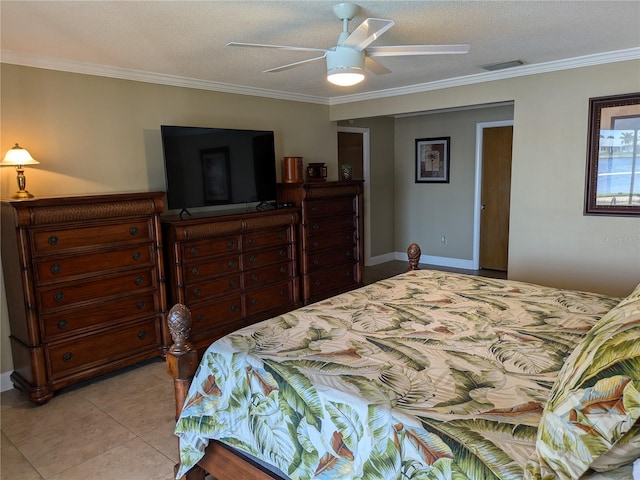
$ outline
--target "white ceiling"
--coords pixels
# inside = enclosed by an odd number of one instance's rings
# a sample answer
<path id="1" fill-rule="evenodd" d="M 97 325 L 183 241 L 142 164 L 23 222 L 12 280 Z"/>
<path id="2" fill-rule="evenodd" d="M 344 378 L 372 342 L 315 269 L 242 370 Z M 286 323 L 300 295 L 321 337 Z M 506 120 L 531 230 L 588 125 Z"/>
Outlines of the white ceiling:
<path id="1" fill-rule="evenodd" d="M 194 86 L 216 90 L 290 97 L 328 103 L 348 98 L 383 95 L 391 89 L 424 88 L 454 79 L 523 74 L 623 59 L 640 58 L 640 1 L 355 1 L 362 8 L 350 25 L 351 31 L 367 17 L 392 19 L 396 24 L 371 45 L 436 44 L 471 44 L 471 52 L 465 55 L 385 57 L 376 59 L 393 72 L 385 75 L 368 75 L 364 82 L 354 87 L 336 87 L 327 82 L 324 60 L 277 73 L 261 73 L 266 69 L 317 56 L 312 52 L 227 47 L 230 41 L 326 48 L 334 45 L 343 26 L 332 11 L 334 1 L 15 1 L 2 0 L 0 4 L 2 62 Z M 481 66 L 518 59 L 527 64 L 508 71 L 489 74 Z"/>

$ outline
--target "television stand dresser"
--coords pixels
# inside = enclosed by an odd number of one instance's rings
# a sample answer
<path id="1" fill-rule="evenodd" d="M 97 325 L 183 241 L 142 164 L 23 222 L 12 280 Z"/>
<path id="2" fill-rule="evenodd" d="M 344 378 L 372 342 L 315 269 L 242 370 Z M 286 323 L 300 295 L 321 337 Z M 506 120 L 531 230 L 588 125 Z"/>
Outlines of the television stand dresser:
<path id="1" fill-rule="evenodd" d="M 191 310 L 193 321 L 191 337 L 195 347 L 202 351 L 216 339 L 237 329 L 291 310 L 301 307 L 297 263 L 296 232 L 299 219 L 298 209 L 288 208 L 258 212 L 227 213 L 182 219 L 178 217 L 162 217 L 162 224 L 167 272 L 167 294 L 171 305 L 182 302 Z"/>
<path id="2" fill-rule="evenodd" d="M 152 357 L 163 355 L 171 342 L 164 318 L 166 314 L 166 300 L 163 282 L 164 274 L 159 214 L 163 211 L 164 192 L 119 194 L 3 201 L 1 206 L 2 228 L 2 261 L 11 333 L 10 337 L 14 368 L 11 379 L 17 388 L 24 391 L 35 404 L 45 404 L 57 390 Z"/>

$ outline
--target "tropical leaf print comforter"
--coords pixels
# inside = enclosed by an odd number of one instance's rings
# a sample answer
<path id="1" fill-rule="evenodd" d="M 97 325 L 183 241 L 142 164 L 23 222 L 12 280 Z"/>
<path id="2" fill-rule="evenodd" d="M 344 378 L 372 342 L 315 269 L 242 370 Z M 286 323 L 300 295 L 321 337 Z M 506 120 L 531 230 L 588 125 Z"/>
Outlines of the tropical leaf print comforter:
<path id="1" fill-rule="evenodd" d="M 546 399 L 566 356 L 600 317 L 618 303 L 620 299 L 517 282 L 430 271 L 413 271 L 364 287 L 239 330 L 213 343 L 204 355 L 175 430 L 180 439 L 181 476 L 201 458 L 209 439 L 217 439 L 279 468 L 293 479 L 522 479 L 524 467 L 535 448 L 536 431 Z"/>

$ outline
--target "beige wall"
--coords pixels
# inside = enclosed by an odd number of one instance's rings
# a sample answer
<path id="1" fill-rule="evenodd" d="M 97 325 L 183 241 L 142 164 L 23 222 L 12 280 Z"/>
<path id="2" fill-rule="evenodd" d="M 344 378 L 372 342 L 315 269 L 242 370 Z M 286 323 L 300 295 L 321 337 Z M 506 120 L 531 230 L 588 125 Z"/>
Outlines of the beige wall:
<path id="1" fill-rule="evenodd" d="M 638 218 L 582 216 L 583 207 L 588 98 L 640 90 L 640 61 L 632 61 L 491 82 L 410 95 L 327 106 L 172 87 L 8 65 L 1 65 L 1 151 L 5 151 L 18 141 L 42 164 L 26 170 L 28 188 L 39 196 L 165 189 L 159 128 L 161 124 L 198 125 L 276 130 L 276 157 L 304 155 L 306 161 L 327 162 L 330 179 L 337 179 L 335 121 L 507 101 L 515 101 L 509 274 L 511 278 L 625 296 L 640 280 L 640 222 Z M 1 372 L 12 370 L 8 340 L 8 323 L 3 287 L 1 293 Z M 394 249 L 403 252 L 410 235 L 406 214 L 387 228 L 395 230 Z M 0 171 L 0 192 L 4 196 L 15 191 L 15 171 L 5 168 Z M 398 198 L 398 185 L 386 186 L 385 194 Z M 378 175 L 387 176 L 388 162 Z"/>
<path id="2" fill-rule="evenodd" d="M 331 119 L 338 121 L 351 118 L 368 117 L 508 101 L 514 101 L 514 135 L 509 251 L 509 278 L 568 288 L 580 289 L 620 296 L 627 295 L 640 280 L 640 221 L 639 217 L 583 216 L 583 211 L 589 98 L 640 91 L 640 61 L 622 62 L 509 79 L 396 97 L 334 105 L 331 109 Z M 409 230 L 398 217 L 399 208 L 396 212 L 396 251 L 404 251 L 406 240 L 410 240 Z M 417 203 L 416 195 L 407 197 L 406 204 Z M 396 200 L 401 187 L 396 182 Z"/>
<path id="3" fill-rule="evenodd" d="M 473 260 L 473 252 L 476 140 L 476 124 L 483 122 L 513 120 L 513 106 L 495 107 L 397 118 L 395 129 L 395 174 L 396 244 L 402 252 L 411 242 L 418 242 L 424 255 L 438 257 L 446 261 L 450 259 Z M 415 183 L 415 139 L 435 138 L 450 137 L 450 183 L 437 183 L 431 184 Z M 446 236 L 446 243 L 441 242 L 441 236 Z"/>
<path id="4" fill-rule="evenodd" d="M 274 130 L 276 135 L 276 153 L 277 163 L 284 156 L 303 156 L 306 161 L 327 162 L 329 179 L 337 179 L 337 147 L 336 124 L 329 121 L 329 106 L 158 85 L 1 64 L 1 151 L 5 152 L 17 141 L 42 164 L 26 169 L 27 189 L 40 197 L 60 195 L 164 190 L 165 186 L 160 125 L 167 124 Z M 9 330 L 4 288 L 2 288 L 1 327 L 1 372 L 13 370 L 8 338 Z M 15 169 L 3 168 L 0 172 L 0 192 L 4 198 L 17 190 Z"/>

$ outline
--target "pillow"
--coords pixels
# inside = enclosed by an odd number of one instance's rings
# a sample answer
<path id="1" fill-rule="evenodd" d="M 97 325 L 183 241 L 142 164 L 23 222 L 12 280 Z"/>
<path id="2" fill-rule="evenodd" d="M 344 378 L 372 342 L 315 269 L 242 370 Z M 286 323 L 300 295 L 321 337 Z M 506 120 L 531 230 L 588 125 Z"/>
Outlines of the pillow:
<path id="1" fill-rule="evenodd" d="M 595 465 L 600 469 L 613 469 L 629 461 L 629 456 L 612 449 L 640 418 L 640 284 L 632 293 L 604 316 L 579 343 L 563 365 L 543 412 L 537 435 L 536 450 L 526 467 L 527 478 L 562 479 L 576 479 L 589 469 L 596 459 L 612 450 L 611 454 Z M 635 445 L 635 438 L 625 438 L 620 445 Z M 635 428 L 629 436 L 634 437 L 639 433 Z"/>

